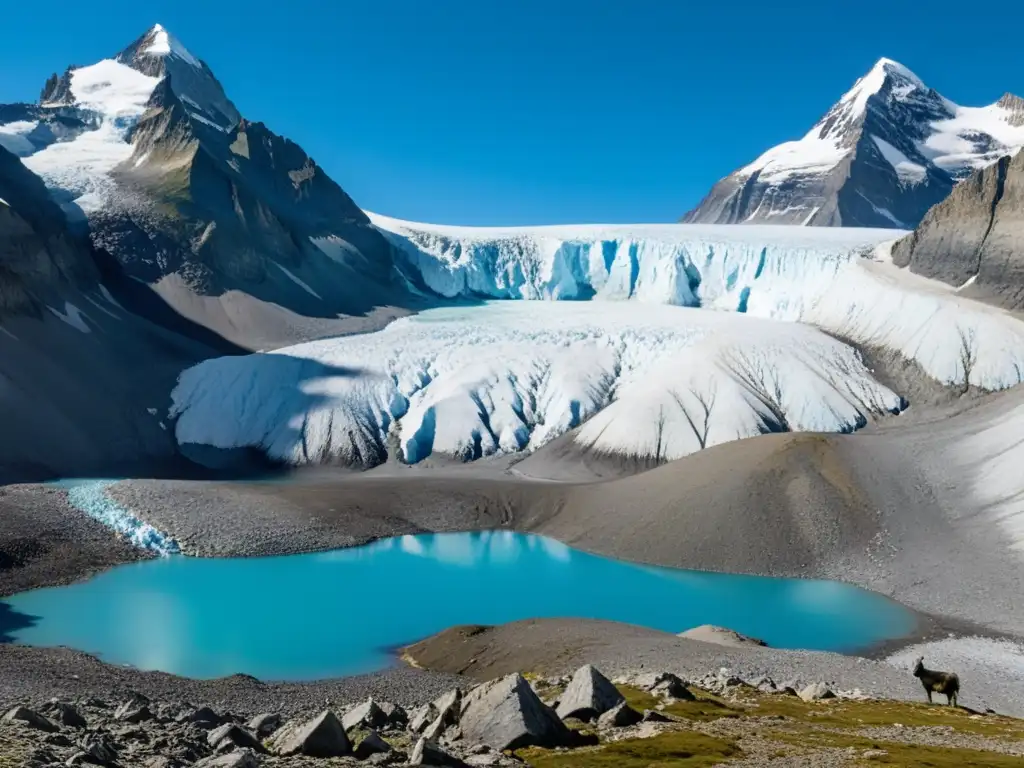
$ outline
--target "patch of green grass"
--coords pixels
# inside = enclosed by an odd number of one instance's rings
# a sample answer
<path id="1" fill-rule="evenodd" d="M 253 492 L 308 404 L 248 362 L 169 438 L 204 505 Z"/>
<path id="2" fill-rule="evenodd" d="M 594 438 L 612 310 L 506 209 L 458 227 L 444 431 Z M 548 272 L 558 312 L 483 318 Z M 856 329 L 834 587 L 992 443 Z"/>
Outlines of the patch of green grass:
<path id="1" fill-rule="evenodd" d="M 833 700 L 807 703 L 791 695 L 758 695 L 745 712 L 752 716 L 785 716 L 795 720 L 839 728 L 865 728 L 879 726 L 890 726 L 896 723 L 909 727 L 948 726 L 959 732 L 999 738 L 1024 739 L 1024 721 L 995 715 L 977 717 L 962 709 L 943 706 L 886 700 L 853 701 L 845 700 Z"/>
<path id="2" fill-rule="evenodd" d="M 802 733 L 782 732 L 773 734 L 772 738 L 806 748 L 853 748 L 861 751 L 884 752 L 867 757 L 861 757 L 862 764 L 866 766 L 878 765 L 893 766 L 897 768 L 1015 768 L 1024 764 L 1024 758 L 993 752 L 959 748 L 930 746 L 873 740 L 848 734 L 825 731 L 807 731 Z"/>
<path id="3" fill-rule="evenodd" d="M 709 768 L 731 758 L 741 756 L 741 751 L 735 743 L 692 731 L 669 731 L 646 739 L 628 739 L 606 743 L 596 747 L 568 751 L 548 750 L 533 748 L 519 751 L 517 755 L 535 768 L 668 768 L 677 766 L 681 768 Z"/>
<path id="4" fill-rule="evenodd" d="M 735 718 L 744 715 L 743 709 L 732 706 L 712 694 L 696 689 L 690 688 L 691 692 L 695 695 L 697 701 L 680 701 L 668 704 L 660 712 L 689 720 L 702 721 L 714 720 L 725 717 Z M 663 699 L 648 692 L 629 686 L 618 686 L 618 689 L 631 707 L 641 712 L 645 709 L 657 709 L 658 705 L 664 703 Z"/>

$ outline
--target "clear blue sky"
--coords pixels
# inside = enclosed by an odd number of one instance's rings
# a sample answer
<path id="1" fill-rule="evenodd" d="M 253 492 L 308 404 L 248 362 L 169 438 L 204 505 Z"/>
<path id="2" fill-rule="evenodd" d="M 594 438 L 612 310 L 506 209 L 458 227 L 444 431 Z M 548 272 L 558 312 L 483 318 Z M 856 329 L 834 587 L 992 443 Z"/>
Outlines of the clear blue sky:
<path id="1" fill-rule="evenodd" d="M 0 33 L 0 102 L 35 99 L 47 75 L 72 63 L 87 64 L 114 54 L 159 21 L 213 69 L 242 113 L 299 142 L 364 208 L 412 220 L 472 224 L 670 221 L 695 204 L 714 181 L 775 143 L 800 136 L 881 55 L 900 61 L 949 98 L 966 105 L 989 104 L 1007 90 L 1024 94 L 1024 58 L 1012 41 L 1024 18 L 1019 2 L 995 0 L 973 9 L 949 0 L 689 2 L 678 0 L 253 0 L 242 3 L 213 0 L 63 0 L 45 7 L 38 2 L 4 3 Z"/>

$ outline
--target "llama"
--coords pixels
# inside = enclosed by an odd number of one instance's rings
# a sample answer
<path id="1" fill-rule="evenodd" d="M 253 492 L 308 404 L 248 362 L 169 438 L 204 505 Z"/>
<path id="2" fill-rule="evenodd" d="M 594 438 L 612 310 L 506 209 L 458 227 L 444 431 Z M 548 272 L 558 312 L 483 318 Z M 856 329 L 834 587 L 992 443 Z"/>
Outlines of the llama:
<path id="1" fill-rule="evenodd" d="M 957 706 L 957 697 L 960 686 L 957 673 L 929 670 L 923 666 L 923 656 L 918 658 L 912 674 L 920 679 L 925 689 L 929 703 L 932 703 L 932 692 L 946 695 L 948 706 Z"/>

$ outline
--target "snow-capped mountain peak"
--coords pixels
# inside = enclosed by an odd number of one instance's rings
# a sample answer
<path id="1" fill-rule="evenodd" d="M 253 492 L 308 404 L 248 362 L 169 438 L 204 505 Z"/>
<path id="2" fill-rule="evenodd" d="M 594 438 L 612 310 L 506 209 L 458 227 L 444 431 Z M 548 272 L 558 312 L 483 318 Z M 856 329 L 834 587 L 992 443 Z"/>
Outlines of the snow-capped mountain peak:
<path id="1" fill-rule="evenodd" d="M 847 91 L 801 139 L 780 144 L 716 184 L 699 206 L 684 217 L 686 222 L 803 224 L 830 226 L 914 227 L 932 205 L 945 198 L 956 181 L 1024 145 L 1024 101 L 1009 94 L 986 108 L 961 107 L 925 84 L 913 71 L 892 59 L 882 58 Z"/>
<path id="2" fill-rule="evenodd" d="M 173 56 L 181 59 L 193 67 L 202 68 L 201 62 L 188 51 L 168 30 L 158 23 L 151 28 L 145 37 L 147 44 L 140 50 L 143 55 L 162 57 L 167 56 Z"/>

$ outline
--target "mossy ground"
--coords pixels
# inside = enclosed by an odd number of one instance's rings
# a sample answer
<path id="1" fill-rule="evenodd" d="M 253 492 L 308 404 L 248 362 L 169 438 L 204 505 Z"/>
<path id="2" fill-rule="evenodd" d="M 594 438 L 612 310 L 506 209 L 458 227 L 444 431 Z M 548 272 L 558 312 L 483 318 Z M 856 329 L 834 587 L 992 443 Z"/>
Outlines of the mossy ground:
<path id="1" fill-rule="evenodd" d="M 622 731 L 597 746 L 570 750 L 529 749 L 517 753 L 536 768 L 665 768 L 669 766 L 715 766 L 755 755 L 775 759 L 842 754 L 842 764 L 895 766 L 901 768 L 1006 768 L 1024 765 L 1024 720 L 994 715 L 979 715 L 960 708 L 887 700 L 805 702 L 791 695 L 761 693 L 752 689 L 739 689 L 729 699 L 692 688 L 697 700 L 668 702 L 635 687 L 617 686 L 629 704 L 639 711 L 658 708 L 674 722 L 657 726 L 660 732 L 643 738 L 636 730 Z"/>
<path id="2" fill-rule="evenodd" d="M 707 735 L 696 731 L 679 730 L 665 732 L 649 738 L 635 738 L 606 743 L 596 747 L 566 751 L 535 749 L 522 750 L 518 755 L 536 768 L 658 768 L 670 766 L 684 766 L 688 768 L 702 768 L 715 765 L 741 752 L 734 742 Z"/>

